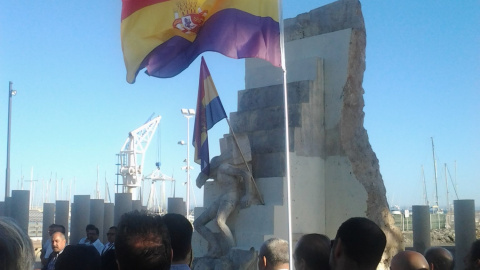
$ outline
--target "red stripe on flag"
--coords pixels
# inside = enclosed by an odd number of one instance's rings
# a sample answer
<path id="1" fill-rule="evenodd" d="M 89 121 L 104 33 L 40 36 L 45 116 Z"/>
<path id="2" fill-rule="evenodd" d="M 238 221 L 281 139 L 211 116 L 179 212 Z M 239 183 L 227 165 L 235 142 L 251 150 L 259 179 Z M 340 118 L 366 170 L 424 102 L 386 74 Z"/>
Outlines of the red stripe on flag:
<path id="1" fill-rule="evenodd" d="M 163 2 L 171 1 L 169 0 L 123 0 L 122 3 L 123 3 L 122 7 L 121 20 L 122 20 L 129 16 L 138 10 L 151 5 Z"/>

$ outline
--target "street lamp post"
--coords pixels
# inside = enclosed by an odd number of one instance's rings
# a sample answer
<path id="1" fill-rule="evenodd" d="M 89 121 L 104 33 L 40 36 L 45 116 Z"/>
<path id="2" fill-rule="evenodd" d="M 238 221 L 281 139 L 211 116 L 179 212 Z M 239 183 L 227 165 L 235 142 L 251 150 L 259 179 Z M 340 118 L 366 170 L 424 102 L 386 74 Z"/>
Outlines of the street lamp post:
<path id="1" fill-rule="evenodd" d="M 5 188 L 5 201 L 7 197 L 10 197 L 10 147 L 11 127 L 11 116 L 12 96 L 16 96 L 16 90 L 12 90 L 12 84 L 13 84 L 10 80 L 9 85 L 9 94 L 8 115 L 8 121 L 7 142 L 7 160 Z"/>
<path id="2" fill-rule="evenodd" d="M 195 115 L 195 110 L 193 109 L 181 109 L 181 112 L 186 119 L 187 117 L 187 143 L 186 141 L 187 147 L 187 156 L 186 160 L 187 164 L 186 168 L 187 176 L 187 180 L 186 191 L 187 189 L 186 196 L 186 216 L 188 220 L 190 209 L 189 201 L 190 193 L 190 165 L 189 160 L 190 162 L 189 156 L 190 142 L 190 138 L 189 134 L 190 132 L 189 123 L 189 119 Z"/>

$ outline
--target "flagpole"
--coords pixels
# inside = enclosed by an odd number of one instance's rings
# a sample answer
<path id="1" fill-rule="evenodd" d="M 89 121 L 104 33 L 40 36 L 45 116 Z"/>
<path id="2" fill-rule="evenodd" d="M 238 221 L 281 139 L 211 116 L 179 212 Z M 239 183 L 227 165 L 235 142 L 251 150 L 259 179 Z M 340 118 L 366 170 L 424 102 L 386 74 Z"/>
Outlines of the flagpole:
<path id="1" fill-rule="evenodd" d="M 250 181 L 252 181 L 258 198 L 259 198 L 261 204 L 263 205 L 265 204 L 262 196 L 259 191 L 255 181 L 253 177 L 253 173 L 252 173 L 250 168 L 247 163 L 242 151 L 241 150 L 238 141 L 229 121 L 228 116 L 226 119 L 233 136 L 235 143 L 241 155 L 245 165 L 247 168 L 250 174 L 251 174 Z"/>
<path id="2" fill-rule="evenodd" d="M 279 16 L 280 38 L 281 61 L 283 73 L 284 106 L 285 128 L 285 162 L 286 170 L 285 170 L 287 181 L 287 207 L 288 229 L 289 256 L 289 264 L 291 269 L 293 265 L 293 241 L 292 232 L 291 197 L 291 189 L 290 166 L 290 157 L 288 123 L 289 123 L 288 114 L 288 100 L 287 95 L 288 91 L 287 86 L 287 73 L 285 59 L 284 23 L 283 18 L 283 9 L 282 0 L 279 0 Z"/>

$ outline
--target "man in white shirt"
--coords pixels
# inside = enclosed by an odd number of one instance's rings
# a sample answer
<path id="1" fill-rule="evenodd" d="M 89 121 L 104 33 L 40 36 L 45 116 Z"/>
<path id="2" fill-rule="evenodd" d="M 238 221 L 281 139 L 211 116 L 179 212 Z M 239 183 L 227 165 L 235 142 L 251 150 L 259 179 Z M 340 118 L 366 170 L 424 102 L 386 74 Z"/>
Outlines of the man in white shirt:
<path id="1" fill-rule="evenodd" d="M 87 230 L 87 239 L 89 243 L 89 244 L 86 245 L 91 245 L 95 247 L 97 250 L 99 254 L 101 254 L 103 249 L 104 249 L 104 246 L 98 238 L 99 236 L 99 230 L 96 226 L 94 229 L 91 229 Z"/>
<path id="2" fill-rule="evenodd" d="M 82 244 L 89 245 L 90 243 L 88 239 L 88 236 L 81 238 L 78 243 L 78 244 Z M 87 235 L 89 230 L 91 230 L 95 229 L 95 225 L 91 224 L 88 224 L 86 227 L 86 235 Z"/>
<path id="3" fill-rule="evenodd" d="M 114 250 L 115 248 L 115 244 L 114 246 L 117 227 L 113 226 L 111 227 L 110 227 L 106 235 L 107 235 L 107 241 L 108 241 L 104 246 L 103 251 L 102 249 L 101 256 L 110 250 Z"/>

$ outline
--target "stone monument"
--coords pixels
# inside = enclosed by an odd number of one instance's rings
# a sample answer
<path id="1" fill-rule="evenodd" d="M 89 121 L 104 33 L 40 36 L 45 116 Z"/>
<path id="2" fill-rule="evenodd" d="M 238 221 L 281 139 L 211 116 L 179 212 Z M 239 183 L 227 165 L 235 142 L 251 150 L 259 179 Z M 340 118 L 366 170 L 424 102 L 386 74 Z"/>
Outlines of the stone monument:
<path id="1" fill-rule="evenodd" d="M 365 65 L 366 32 L 360 2 L 356 0 L 340 0 L 285 21 L 285 41 L 288 94 L 292 227 L 294 243 L 301 235 L 308 233 L 322 233 L 333 239 L 340 224 L 351 216 L 363 216 L 375 221 L 387 235 L 387 247 L 379 267 L 385 269 L 394 253 L 403 248 L 403 237 L 395 225 L 388 206 L 384 184 L 380 173 L 378 160 L 369 143 L 367 133 L 363 126 L 364 106 L 362 82 Z M 285 162 L 285 137 L 283 97 L 283 71 L 260 59 L 246 59 L 245 90 L 239 91 L 237 111 L 230 114 L 230 121 L 234 132 L 248 136 L 251 149 L 251 163 L 254 180 L 265 203 L 243 208 L 236 208 L 228 217 L 227 224 L 235 241 L 235 246 L 231 251 L 249 251 L 252 247 L 257 251 L 263 242 L 273 236 L 288 240 Z M 211 181 L 204 184 L 204 206 L 208 207 L 223 193 Z M 193 245 L 196 258 L 208 254 L 208 242 L 198 234 L 194 234 Z M 211 222 L 206 225 L 213 232 L 220 232 L 217 225 Z M 195 208 L 195 216 L 200 216 L 204 208 Z"/>

